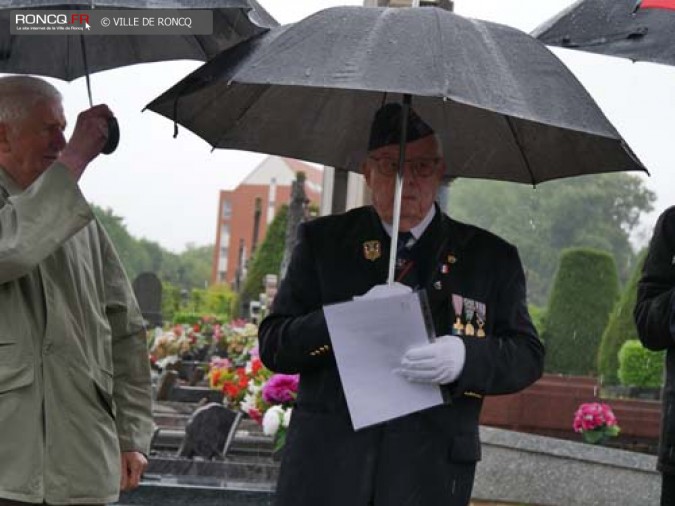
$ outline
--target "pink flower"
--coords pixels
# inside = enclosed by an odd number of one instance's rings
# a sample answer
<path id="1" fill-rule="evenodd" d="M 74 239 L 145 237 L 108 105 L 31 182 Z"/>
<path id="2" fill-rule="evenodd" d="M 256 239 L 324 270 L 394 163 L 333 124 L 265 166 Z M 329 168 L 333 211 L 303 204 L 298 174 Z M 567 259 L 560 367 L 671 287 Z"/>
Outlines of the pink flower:
<path id="1" fill-rule="evenodd" d="M 297 394 L 299 378 L 299 376 L 297 375 L 273 374 L 263 387 L 262 394 L 264 401 L 271 404 L 284 403 L 289 403 L 294 401 Z"/>
<path id="2" fill-rule="evenodd" d="M 231 361 L 228 359 L 214 356 L 211 360 L 210 366 L 211 368 L 228 369 L 231 367 Z"/>
<path id="3" fill-rule="evenodd" d="M 617 420 L 608 404 L 600 403 L 585 403 L 580 405 L 574 416 L 573 425 L 573 429 L 577 432 L 591 431 L 605 427 L 617 426 Z"/>

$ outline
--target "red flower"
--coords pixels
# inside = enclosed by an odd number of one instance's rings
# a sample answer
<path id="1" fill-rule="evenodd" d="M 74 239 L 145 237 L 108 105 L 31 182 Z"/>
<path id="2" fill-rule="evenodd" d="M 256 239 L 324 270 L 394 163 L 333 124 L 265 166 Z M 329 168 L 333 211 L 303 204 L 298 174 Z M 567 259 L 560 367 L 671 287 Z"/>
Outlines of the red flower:
<path id="1" fill-rule="evenodd" d="M 248 411 L 248 415 L 256 422 L 260 424 L 262 424 L 262 420 L 263 416 L 261 412 L 257 409 L 256 408 L 252 408 Z"/>
<path id="2" fill-rule="evenodd" d="M 259 372 L 263 365 L 260 359 L 256 357 L 253 357 L 251 361 L 251 366 L 252 374 L 255 375 Z"/>

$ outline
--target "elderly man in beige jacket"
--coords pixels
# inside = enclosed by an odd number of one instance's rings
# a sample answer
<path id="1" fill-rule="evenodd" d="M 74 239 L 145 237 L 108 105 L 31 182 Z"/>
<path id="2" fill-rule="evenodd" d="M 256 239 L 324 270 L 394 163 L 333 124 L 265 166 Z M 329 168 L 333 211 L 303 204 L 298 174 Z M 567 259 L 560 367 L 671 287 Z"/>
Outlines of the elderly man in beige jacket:
<path id="1" fill-rule="evenodd" d="M 90 162 L 99 154 L 107 138 L 107 120 L 113 113 L 103 104 L 80 113 L 70 142 L 64 139 L 65 120 L 59 92 L 44 80 L 25 76 L 0 77 L 0 505 L 31 503 L 62 504 L 103 504 L 117 500 L 120 491 L 136 487 L 146 465 L 152 428 L 150 375 L 142 317 L 116 251 L 81 193 L 77 183 Z"/>

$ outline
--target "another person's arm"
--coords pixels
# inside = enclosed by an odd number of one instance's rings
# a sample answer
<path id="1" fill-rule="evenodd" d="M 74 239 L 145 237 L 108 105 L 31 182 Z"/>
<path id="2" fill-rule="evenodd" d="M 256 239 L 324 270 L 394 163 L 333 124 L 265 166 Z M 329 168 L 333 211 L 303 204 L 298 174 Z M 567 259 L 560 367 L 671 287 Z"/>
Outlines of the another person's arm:
<path id="1" fill-rule="evenodd" d="M 93 217 L 91 210 L 79 189 L 77 183 L 86 166 L 99 152 L 105 142 L 106 134 L 99 129 L 100 124 L 111 113 L 106 106 L 98 106 L 80 114 L 72 137 L 56 162 L 50 167 L 29 187 L 19 194 L 7 197 L 0 190 L 0 284 L 20 278 L 34 269 L 38 263 L 55 251 L 59 246 L 87 224 Z"/>
<path id="2" fill-rule="evenodd" d="M 662 350 L 675 345 L 675 207 L 671 207 L 662 214 L 657 222 L 642 272 L 642 276 L 638 284 L 636 305 L 634 315 L 639 337 L 645 347 L 654 350 Z"/>
<path id="3" fill-rule="evenodd" d="M 116 423 L 122 460 L 121 490 L 129 490 L 138 486 L 141 475 L 147 465 L 146 457 L 149 453 L 153 427 L 150 371 L 144 323 L 132 289 L 117 254 L 104 229 L 98 224 L 104 268 L 105 300 L 106 313 L 112 333 L 113 383 L 113 397 L 116 408 Z"/>

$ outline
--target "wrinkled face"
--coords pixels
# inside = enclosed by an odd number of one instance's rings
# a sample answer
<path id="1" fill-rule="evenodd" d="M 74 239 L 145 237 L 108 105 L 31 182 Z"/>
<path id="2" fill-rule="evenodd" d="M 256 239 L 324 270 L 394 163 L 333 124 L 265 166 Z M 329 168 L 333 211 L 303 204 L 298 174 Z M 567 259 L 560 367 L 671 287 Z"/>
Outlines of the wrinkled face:
<path id="1" fill-rule="evenodd" d="M 406 161 L 404 172 L 401 207 L 400 230 L 407 231 L 422 221 L 433 204 L 442 181 L 445 165 L 436 139 L 433 135 L 407 143 L 405 153 Z M 399 151 L 398 145 L 388 145 L 369 152 L 362 169 L 366 182 L 371 191 L 373 205 L 383 221 L 390 224 L 393 222 L 393 215 L 396 175 L 391 169 L 397 166 Z"/>
<path id="2" fill-rule="evenodd" d="M 0 123 L 0 164 L 6 169 L 17 184 L 24 189 L 34 182 L 57 158 L 66 143 L 63 132 L 66 126 L 66 122 L 61 103 L 57 100 L 44 99 L 37 102 L 23 119 L 11 124 Z"/>

